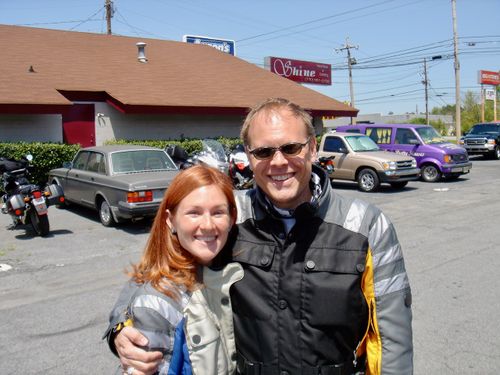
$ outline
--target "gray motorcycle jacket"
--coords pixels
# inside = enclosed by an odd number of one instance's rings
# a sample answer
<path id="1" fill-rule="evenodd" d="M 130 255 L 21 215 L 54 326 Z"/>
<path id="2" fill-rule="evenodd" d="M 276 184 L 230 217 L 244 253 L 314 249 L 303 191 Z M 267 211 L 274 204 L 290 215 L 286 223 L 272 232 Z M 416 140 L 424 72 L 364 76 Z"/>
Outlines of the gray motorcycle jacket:
<path id="1" fill-rule="evenodd" d="M 411 293 L 402 253 L 393 225 L 386 216 L 375 207 L 357 199 L 347 199 L 334 192 L 325 173 L 315 166 L 313 172 L 320 176 L 322 192 L 316 202 L 301 204 L 294 212 L 295 224 L 287 234 L 282 220 L 258 188 L 237 194 L 238 211 L 237 230 L 229 245 L 233 250 L 233 260 L 242 264 L 245 274 L 244 278 L 232 286 L 231 293 L 235 326 L 236 345 L 238 352 L 238 370 L 240 374 L 349 374 L 364 370 L 368 374 L 385 374 L 404 375 L 413 373 Z"/>

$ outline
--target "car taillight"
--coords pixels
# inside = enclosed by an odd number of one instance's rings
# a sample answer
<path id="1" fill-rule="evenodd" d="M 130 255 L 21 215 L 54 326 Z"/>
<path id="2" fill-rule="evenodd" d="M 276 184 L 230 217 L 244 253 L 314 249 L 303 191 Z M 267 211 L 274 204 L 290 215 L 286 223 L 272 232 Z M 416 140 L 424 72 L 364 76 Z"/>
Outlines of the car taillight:
<path id="1" fill-rule="evenodd" d="M 326 166 L 330 165 L 332 166 L 334 165 L 333 160 L 328 160 L 322 163 Z"/>
<path id="2" fill-rule="evenodd" d="M 242 171 L 243 170 L 245 169 L 245 163 L 241 162 L 237 162 L 235 163 L 238 169 Z"/>
<path id="3" fill-rule="evenodd" d="M 127 201 L 128 203 L 149 202 L 153 200 L 153 193 L 150 189 L 146 191 L 128 192 L 127 195 Z"/>
<path id="4" fill-rule="evenodd" d="M 40 191 L 33 191 L 32 193 L 34 198 L 38 199 L 39 198 L 43 195 L 42 194 Z"/>

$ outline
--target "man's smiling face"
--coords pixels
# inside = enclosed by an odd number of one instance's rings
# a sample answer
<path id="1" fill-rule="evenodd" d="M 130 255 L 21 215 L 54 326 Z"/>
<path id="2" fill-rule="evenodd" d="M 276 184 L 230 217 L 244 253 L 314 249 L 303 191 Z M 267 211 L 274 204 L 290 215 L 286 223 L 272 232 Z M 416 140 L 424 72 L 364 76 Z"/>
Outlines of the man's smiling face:
<path id="1" fill-rule="evenodd" d="M 264 160 L 259 160 L 249 153 L 249 158 L 257 185 L 262 189 L 274 205 L 280 208 L 293 209 L 302 203 L 310 200 L 311 196 L 309 185 L 312 168 L 312 163 L 316 158 L 316 139 L 312 136 L 309 141 L 303 148 L 300 153 L 294 156 L 288 156 L 280 151 L 276 151 L 272 157 Z M 306 125 L 300 118 L 294 117 L 288 109 L 282 108 L 277 110 L 265 111 L 257 114 L 252 121 L 248 134 L 249 144 L 249 149 L 253 150 L 260 147 L 277 147 L 291 142 L 300 143 L 306 142 L 308 138 Z"/>

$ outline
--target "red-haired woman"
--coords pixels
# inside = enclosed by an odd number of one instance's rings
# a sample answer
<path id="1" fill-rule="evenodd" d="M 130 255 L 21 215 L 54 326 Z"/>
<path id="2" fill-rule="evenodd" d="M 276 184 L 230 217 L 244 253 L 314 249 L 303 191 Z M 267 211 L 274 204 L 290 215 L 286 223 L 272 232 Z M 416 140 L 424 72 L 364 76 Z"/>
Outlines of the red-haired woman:
<path id="1" fill-rule="evenodd" d="M 236 206 L 230 179 L 216 169 L 200 166 L 194 166 L 179 173 L 168 188 L 153 224 L 147 245 L 141 260 L 130 272 L 131 280 L 126 286 L 115 306 L 128 306 L 126 311 L 112 311 L 107 335 L 111 350 L 116 351 L 112 343 L 117 332 L 131 325 L 138 329 L 147 339 L 147 344 L 138 334 L 136 344 L 149 350 L 144 355 L 156 356 L 156 362 L 148 365 L 160 364 L 157 370 L 159 374 L 232 374 L 235 368 L 232 311 L 229 295 L 230 285 L 244 277 L 240 264 L 226 262 L 224 254 L 219 254 L 236 219 Z M 149 374 L 155 371 L 154 367 L 145 367 L 144 363 L 122 357 L 121 371 L 128 375 Z M 131 301 L 123 301 L 131 292 L 131 288 L 135 289 Z M 120 346 L 119 338 L 115 345 Z"/>

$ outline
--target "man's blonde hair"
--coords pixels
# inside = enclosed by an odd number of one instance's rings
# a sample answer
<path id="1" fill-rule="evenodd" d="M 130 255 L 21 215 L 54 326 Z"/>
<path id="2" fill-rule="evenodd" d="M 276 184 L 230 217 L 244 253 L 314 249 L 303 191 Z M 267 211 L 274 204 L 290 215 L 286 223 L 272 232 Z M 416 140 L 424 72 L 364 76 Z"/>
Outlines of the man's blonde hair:
<path id="1" fill-rule="evenodd" d="M 315 129 L 312 123 L 312 116 L 305 110 L 296 104 L 287 99 L 281 98 L 269 98 L 253 107 L 246 117 L 241 129 L 240 136 L 245 146 L 250 146 L 249 129 L 253 120 L 258 114 L 266 112 L 267 113 L 276 112 L 283 109 L 287 110 L 295 117 L 301 119 L 306 127 L 308 137 L 315 137 Z"/>

